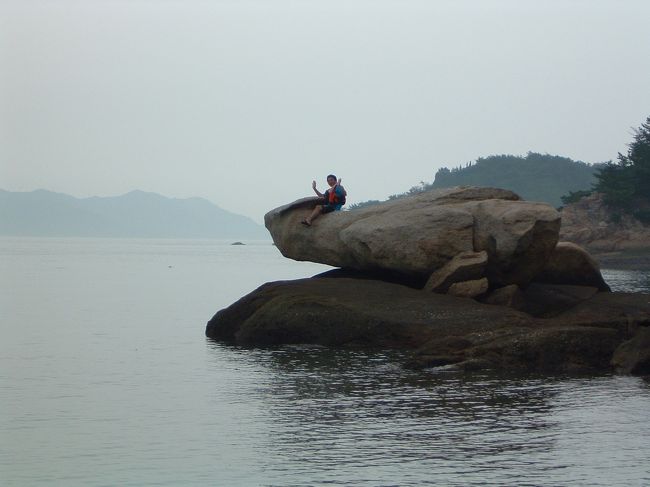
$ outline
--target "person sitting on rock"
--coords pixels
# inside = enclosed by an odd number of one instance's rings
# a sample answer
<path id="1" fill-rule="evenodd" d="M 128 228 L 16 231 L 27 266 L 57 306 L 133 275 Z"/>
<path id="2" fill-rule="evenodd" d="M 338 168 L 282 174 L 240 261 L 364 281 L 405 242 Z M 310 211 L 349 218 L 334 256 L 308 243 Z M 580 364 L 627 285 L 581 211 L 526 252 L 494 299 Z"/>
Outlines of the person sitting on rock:
<path id="1" fill-rule="evenodd" d="M 319 191 L 316 186 L 316 181 L 312 181 L 312 188 L 317 195 L 324 200 L 324 204 L 316 206 L 312 212 L 308 217 L 301 221 L 302 225 L 311 226 L 313 220 L 322 214 L 326 214 L 335 211 L 339 211 L 345 203 L 347 194 L 345 190 L 341 185 L 341 179 L 337 179 L 335 175 L 331 174 L 327 176 L 327 183 L 330 187 L 324 194 Z"/>

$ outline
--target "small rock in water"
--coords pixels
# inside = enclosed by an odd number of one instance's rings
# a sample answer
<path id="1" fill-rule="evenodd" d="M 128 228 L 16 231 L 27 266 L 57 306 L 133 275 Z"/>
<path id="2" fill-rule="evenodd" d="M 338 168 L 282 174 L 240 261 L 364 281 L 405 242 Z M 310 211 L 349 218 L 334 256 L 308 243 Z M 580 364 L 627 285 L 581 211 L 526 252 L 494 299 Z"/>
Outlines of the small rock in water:
<path id="1" fill-rule="evenodd" d="M 246 245 L 242 242 L 238 241 L 236 242 L 234 242 L 230 245 Z"/>

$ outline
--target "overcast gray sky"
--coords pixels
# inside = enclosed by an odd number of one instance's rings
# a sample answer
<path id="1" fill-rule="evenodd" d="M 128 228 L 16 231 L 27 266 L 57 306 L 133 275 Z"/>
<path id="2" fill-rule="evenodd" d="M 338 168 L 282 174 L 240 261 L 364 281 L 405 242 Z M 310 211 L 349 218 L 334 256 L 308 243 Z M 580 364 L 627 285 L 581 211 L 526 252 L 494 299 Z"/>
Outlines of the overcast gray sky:
<path id="1" fill-rule="evenodd" d="M 352 203 L 405 191 L 422 180 L 431 182 L 438 167 L 455 166 L 490 154 L 540 152 L 561 155 L 591 163 L 615 158 L 631 139 L 631 127 L 639 126 L 650 113 L 650 0 L 212 0 L 155 0 L 73 1 L 0 0 L 0 188 L 19 192 L 43 188 L 79 196 L 116 195 L 138 188 L 174 197 L 202 196 L 224 208 L 260 220 L 268 209 L 311 193 L 310 182 L 316 178 L 322 190 L 327 172 L 342 177 Z"/>

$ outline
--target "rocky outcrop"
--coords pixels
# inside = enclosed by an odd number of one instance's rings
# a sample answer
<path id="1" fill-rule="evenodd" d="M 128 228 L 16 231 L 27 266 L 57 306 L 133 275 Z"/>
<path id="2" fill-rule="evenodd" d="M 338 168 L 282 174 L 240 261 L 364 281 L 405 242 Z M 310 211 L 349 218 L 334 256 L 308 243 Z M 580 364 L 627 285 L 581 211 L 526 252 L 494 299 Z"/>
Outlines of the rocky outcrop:
<path id="1" fill-rule="evenodd" d="M 488 188 L 455 188 L 430 192 L 354 211 L 329 214 L 315 220 L 310 228 L 299 223 L 319 201 L 310 197 L 269 212 L 264 219 L 277 247 L 286 257 L 324 263 L 341 267 L 315 278 L 266 284 L 217 314 L 206 325 L 207 337 L 242 345 L 272 345 L 306 343 L 332 346 L 412 349 L 411 367 L 451 365 L 468 370 L 485 368 L 567 372 L 572 371 L 619 371 L 627 373 L 646 373 L 650 367 L 650 295 L 610 293 L 596 262 L 585 250 L 569 242 L 558 243 L 560 219 L 557 212 L 546 204 L 523 202 L 513 192 Z"/>
<path id="2" fill-rule="evenodd" d="M 586 248 L 591 252 L 607 252 L 627 250 L 642 249 L 650 251 L 650 226 L 645 225 L 630 215 L 609 208 L 604 202 L 602 194 L 594 193 L 577 202 L 566 205 L 561 209 L 562 223 L 560 234 L 562 240 L 574 242 Z"/>
<path id="3" fill-rule="evenodd" d="M 278 249 L 287 257 L 297 260 L 305 260 L 365 271 L 381 271 L 409 276 L 424 283 L 432 273 L 461 253 L 486 251 L 488 258 L 485 274 L 491 286 L 513 284 L 526 285 L 541 271 L 557 243 L 560 224 L 559 213 L 547 204 L 522 201 L 516 194 L 502 189 L 465 187 L 435 190 L 357 210 L 329 214 L 314 221 L 310 228 L 299 223 L 318 202 L 318 198 L 307 198 L 273 210 L 265 215 L 265 223 Z"/>
<path id="4" fill-rule="evenodd" d="M 383 281 L 333 277 L 315 278 L 266 284 L 215 315 L 207 325 L 206 333 L 209 337 L 243 345 L 269 345 L 307 343 L 330 346 L 398 348 L 412 350 L 411 367 L 451 365 L 464 369 L 528 370 L 557 372 L 621 370 L 631 372 L 647 370 L 648 338 L 633 338 L 650 325 L 650 294 L 599 293 L 588 288 L 581 291 L 576 285 L 568 292 L 574 300 L 568 309 L 565 300 L 546 295 L 546 309 L 558 306 L 551 317 L 544 318 L 503 306 L 484 304 L 474 300 L 433 293 Z"/>
<path id="5" fill-rule="evenodd" d="M 505 310 L 481 304 L 471 300 L 416 290 L 402 285 L 373 280 L 342 278 L 314 278 L 291 281 L 267 283 L 227 308 L 218 312 L 207 325 L 206 333 L 209 337 L 243 345 L 271 345 L 293 343 L 312 343 L 331 346 L 359 346 L 405 348 L 417 348 L 427 338 L 439 335 L 477 332 L 487 327 L 516 326 L 525 324 L 527 317 L 514 310 Z"/>

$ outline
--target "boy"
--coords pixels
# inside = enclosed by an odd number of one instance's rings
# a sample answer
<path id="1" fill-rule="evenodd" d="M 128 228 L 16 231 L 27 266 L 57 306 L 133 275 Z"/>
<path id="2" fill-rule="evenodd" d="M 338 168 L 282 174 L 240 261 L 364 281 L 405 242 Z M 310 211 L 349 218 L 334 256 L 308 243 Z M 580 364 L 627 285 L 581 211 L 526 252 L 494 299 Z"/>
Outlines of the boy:
<path id="1" fill-rule="evenodd" d="M 316 181 L 312 181 L 312 188 L 317 195 L 324 199 L 324 204 L 316 206 L 310 215 L 300 222 L 306 226 L 311 226 L 313 220 L 320 215 L 335 211 L 339 211 L 345 202 L 347 194 L 345 190 L 341 185 L 341 179 L 337 179 L 335 175 L 331 174 L 327 176 L 327 183 L 330 187 L 323 195 L 316 187 Z"/>

